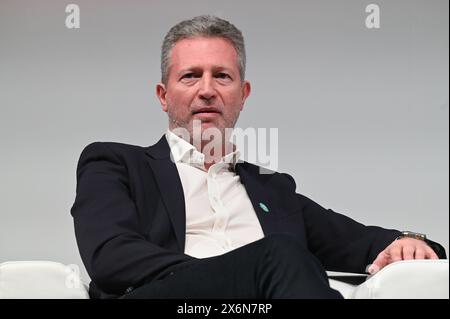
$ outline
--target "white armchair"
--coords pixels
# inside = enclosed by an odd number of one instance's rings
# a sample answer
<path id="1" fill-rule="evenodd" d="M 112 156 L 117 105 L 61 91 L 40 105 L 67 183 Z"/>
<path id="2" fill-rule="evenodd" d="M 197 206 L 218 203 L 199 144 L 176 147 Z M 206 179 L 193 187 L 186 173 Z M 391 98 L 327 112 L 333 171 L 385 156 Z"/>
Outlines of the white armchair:
<path id="1" fill-rule="evenodd" d="M 340 291 L 343 296 L 347 299 L 449 299 L 449 269 L 448 260 L 410 260 L 408 261 L 402 261 L 390 264 L 374 275 L 364 278 L 364 275 L 354 274 L 336 273 L 328 272 L 331 287 Z"/>
<path id="2" fill-rule="evenodd" d="M 89 297 L 87 286 L 80 278 L 77 265 L 64 265 L 60 263 L 51 261 L 12 261 L 6 262 L 0 264 L 0 299 L 88 299 Z"/>
<path id="3" fill-rule="evenodd" d="M 339 290 L 344 297 L 350 299 L 386 299 L 449 298 L 449 273 L 448 260 L 414 260 L 412 261 L 402 261 L 389 265 L 374 275 L 369 277 L 359 274 L 333 273 L 329 271 L 330 284 L 333 288 Z M 47 298 L 56 299 L 64 298 L 73 299 L 85 299 L 89 298 L 87 286 L 81 279 L 75 265 L 64 265 L 60 263 L 49 261 L 15 261 L 0 264 L 0 299 L 36 299 L 43 299 Z"/>

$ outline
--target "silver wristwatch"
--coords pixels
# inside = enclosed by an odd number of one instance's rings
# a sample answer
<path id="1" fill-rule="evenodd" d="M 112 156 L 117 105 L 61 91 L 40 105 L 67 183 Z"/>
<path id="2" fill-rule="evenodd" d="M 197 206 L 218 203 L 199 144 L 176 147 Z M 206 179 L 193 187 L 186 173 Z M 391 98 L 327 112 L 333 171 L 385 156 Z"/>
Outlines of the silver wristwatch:
<path id="1" fill-rule="evenodd" d="M 408 238 L 412 238 L 424 241 L 427 239 L 425 234 L 408 231 L 402 231 L 400 235 L 396 238 L 396 240 L 407 237 Z"/>

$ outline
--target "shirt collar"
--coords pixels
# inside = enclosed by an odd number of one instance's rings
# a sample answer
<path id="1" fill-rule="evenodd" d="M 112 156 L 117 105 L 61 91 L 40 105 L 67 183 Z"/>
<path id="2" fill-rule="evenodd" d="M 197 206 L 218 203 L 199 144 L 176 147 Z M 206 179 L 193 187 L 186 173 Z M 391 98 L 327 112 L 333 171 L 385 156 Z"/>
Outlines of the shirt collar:
<path id="1" fill-rule="evenodd" d="M 191 144 L 174 133 L 168 129 L 165 135 L 170 148 L 172 160 L 176 163 L 183 163 L 200 168 L 205 170 L 204 163 L 205 156 L 200 152 Z M 229 153 L 223 157 L 219 163 L 226 164 L 230 166 L 234 170 L 236 164 L 241 161 L 240 159 L 241 155 L 240 151 L 234 146 L 234 151 Z"/>

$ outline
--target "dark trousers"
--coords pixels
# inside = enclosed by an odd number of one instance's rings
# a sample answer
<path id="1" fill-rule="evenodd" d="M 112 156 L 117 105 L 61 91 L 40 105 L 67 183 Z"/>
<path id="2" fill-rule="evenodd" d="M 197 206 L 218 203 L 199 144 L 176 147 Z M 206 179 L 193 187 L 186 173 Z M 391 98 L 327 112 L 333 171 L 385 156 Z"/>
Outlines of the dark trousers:
<path id="1" fill-rule="evenodd" d="M 157 279 L 142 286 L 121 297 L 123 298 L 149 299 L 184 298 L 276 298 L 342 298 L 340 293 L 330 288 L 326 273 L 318 260 L 293 237 L 288 235 L 278 234 L 269 236 L 239 248 L 223 255 L 202 259 L 197 259 L 171 267 L 163 278 Z"/>

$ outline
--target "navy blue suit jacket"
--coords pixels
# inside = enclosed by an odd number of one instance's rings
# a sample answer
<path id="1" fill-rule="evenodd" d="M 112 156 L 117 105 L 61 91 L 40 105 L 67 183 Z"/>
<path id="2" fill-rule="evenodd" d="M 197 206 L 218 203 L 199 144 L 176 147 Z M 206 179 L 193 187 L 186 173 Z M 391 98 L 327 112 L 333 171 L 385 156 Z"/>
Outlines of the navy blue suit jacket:
<path id="1" fill-rule="evenodd" d="M 90 288 L 91 296 L 102 297 L 121 295 L 129 288 L 138 286 L 164 275 L 167 268 L 194 258 L 184 254 L 185 238 L 185 201 L 181 183 L 176 166 L 170 159 L 170 150 L 164 135 L 158 143 L 148 148 L 117 143 L 97 142 L 89 145 L 83 150 L 78 164 L 76 198 L 71 211 L 74 221 L 76 237 L 82 260 L 92 280 Z M 352 272 L 364 272 L 367 265 L 372 262 L 379 253 L 399 235 L 399 231 L 372 226 L 365 226 L 345 216 L 324 208 L 306 197 L 295 192 L 296 186 L 292 177 L 283 173 L 260 174 L 258 166 L 245 162 L 236 164 L 236 171 L 244 185 L 265 234 L 284 233 L 297 237 L 322 263 L 327 270 Z M 264 203 L 269 209 L 269 213 L 263 210 L 258 203 Z"/>

